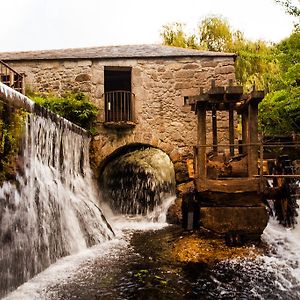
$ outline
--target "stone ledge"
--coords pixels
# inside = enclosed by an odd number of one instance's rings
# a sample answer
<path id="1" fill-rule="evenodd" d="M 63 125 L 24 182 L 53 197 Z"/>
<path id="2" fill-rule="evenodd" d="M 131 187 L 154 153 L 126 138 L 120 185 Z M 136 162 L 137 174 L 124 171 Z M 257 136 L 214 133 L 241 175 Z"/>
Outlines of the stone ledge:
<path id="1" fill-rule="evenodd" d="M 108 128 L 121 129 L 127 129 L 135 127 L 137 124 L 135 122 L 129 121 L 121 121 L 119 122 L 105 122 L 103 123 L 104 127 Z"/>

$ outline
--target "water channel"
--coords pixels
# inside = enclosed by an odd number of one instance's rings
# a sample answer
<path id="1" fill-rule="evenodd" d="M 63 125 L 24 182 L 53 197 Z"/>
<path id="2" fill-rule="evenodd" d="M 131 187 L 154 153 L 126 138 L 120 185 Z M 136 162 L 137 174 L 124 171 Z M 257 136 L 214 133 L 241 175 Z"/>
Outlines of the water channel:
<path id="1" fill-rule="evenodd" d="M 249 246 L 245 248 L 242 257 L 225 255 L 223 260 L 206 263 L 200 261 L 181 262 L 174 254 L 174 243 L 184 239 L 186 235 L 181 228 L 163 223 L 156 223 L 145 219 L 127 219 L 123 217 L 115 217 L 116 238 L 76 254 L 62 259 L 20 287 L 4 299 L 10 300 L 15 299 L 140 299 L 299 299 L 300 295 L 299 240 L 299 228 L 292 232 L 278 226 L 275 222 L 271 221 L 263 236 L 263 241 L 269 247 L 263 246 L 262 254 L 257 254 L 257 247 Z"/>

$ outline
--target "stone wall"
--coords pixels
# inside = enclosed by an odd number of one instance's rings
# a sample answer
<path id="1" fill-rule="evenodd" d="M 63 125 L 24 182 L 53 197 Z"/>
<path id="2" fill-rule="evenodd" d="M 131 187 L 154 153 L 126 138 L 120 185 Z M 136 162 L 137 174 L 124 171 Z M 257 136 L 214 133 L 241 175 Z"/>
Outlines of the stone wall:
<path id="1" fill-rule="evenodd" d="M 184 96 L 198 95 L 200 87 L 209 88 L 212 79 L 216 80 L 216 85 L 227 85 L 229 79 L 234 79 L 234 57 L 177 57 L 179 58 L 131 59 L 124 60 L 116 59 L 44 60 L 9 62 L 17 71 L 26 73 L 26 83 L 35 90 L 61 93 L 66 90 L 76 90 L 88 93 L 93 101 L 100 108 L 99 119 L 99 135 L 94 138 L 91 150 L 92 166 L 96 170 L 106 158 L 120 148 L 135 144 L 145 144 L 160 148 L 168 154 L 173 162 L 175 167 L 177 183 L 188 181 L 186 159 L 192 157 L 192 148 L 196 143 L 196 118 L 195 113 L 190 111 L 190 107 L 184 105 Z M 108 129 L 103 126 L 104 116 L 104 66 L 124 66 L 132 68 L 132 91 L 135 95 L 135 105 L 137 124 L 135 128 L 125 130 Z M 225 114 L 219 116 L 219 127 L 222 138 L 226 137 L 225 132 L 228 122 Z"/>

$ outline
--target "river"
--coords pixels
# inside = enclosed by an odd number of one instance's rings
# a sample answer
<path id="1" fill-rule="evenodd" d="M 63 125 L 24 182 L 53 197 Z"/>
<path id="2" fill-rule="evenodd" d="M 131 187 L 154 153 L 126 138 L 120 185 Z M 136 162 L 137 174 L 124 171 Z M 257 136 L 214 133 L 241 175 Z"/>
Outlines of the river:
<path id="1" fill-rule="evenodd" d="M 8 300 L 17 299 L 106 299 L 300 299 L 300 271 L 299 264 L 300 256 L 299 225 L 293 231 L 281 227 L 271 220 L 262 237 L 262 244 L 254 246 L 249 245 L 243 248 L 242 257 L 229 255 L 223 259 L 209 262 L 197 261 L 184 262 L 177 259 L 172 254 L 175 244 L 186 237 L 196 235 L 191 233 L 185 233 L 180 227 L 170 226 L 163 222 L 154 222 L 141 217 L 135 218 L 115 217 L 113 223 L 116 234 L 115 238 L 74 255 L 63 258 L 24 284 L 4 299 Z"/>

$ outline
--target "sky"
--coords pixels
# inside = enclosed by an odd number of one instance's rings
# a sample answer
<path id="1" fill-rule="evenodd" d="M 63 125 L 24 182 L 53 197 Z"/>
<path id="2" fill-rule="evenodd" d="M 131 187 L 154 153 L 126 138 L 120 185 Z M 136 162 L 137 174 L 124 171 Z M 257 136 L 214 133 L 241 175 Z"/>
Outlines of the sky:
<path id="1" fill-rule="evenodd" d="M 293 29 L 293 18 L 285 13 L 283 8 L 272 0 L 0 0 L 1 27 L 0 52 L 73 48 L 116 45 L 161 43 L 160 33 L 163 25 L 175 22 L 185 23 L 187 32 L 193 33 L 199 23 L 205 16 L 212 15 L 222 16 L 227 19 L 234 30 L 240 29 L 247 38 L 253 40 L 262 39 L 269 42 L 278 42 L 289 35 Z"/>

